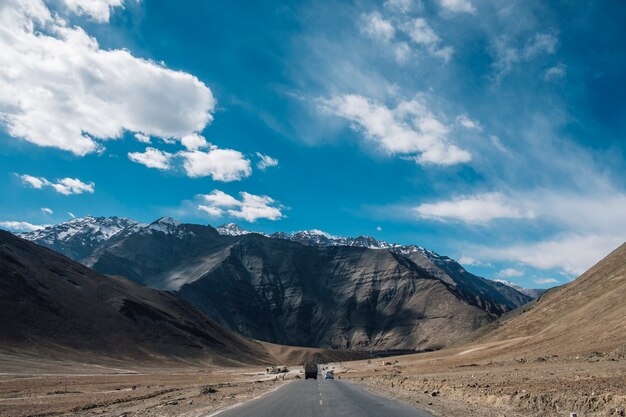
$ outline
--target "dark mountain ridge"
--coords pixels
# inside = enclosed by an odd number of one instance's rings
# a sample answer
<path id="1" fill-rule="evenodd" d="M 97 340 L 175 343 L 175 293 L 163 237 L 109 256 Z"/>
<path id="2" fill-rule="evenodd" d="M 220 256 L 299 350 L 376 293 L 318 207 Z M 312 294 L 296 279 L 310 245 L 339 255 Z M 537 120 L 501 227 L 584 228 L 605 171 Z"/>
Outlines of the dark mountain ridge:
<path id="1" fill-rule="evenodd" d="M 509 286 L 472 275 L 452 259 L 417 246 L 391 244 L 368 237 L 339 238 L 317 231 L 267 235 L 247 231 L 231 224 L 215 229 L 209 226 L 182 223 L 170 218 L 162 218 L 148 225 L 133 224 L 110 237 L 80 261 L 102 273 L 122 276 L 148 287 L 170 291 L 189 302 L 220 323 L 249 337 L 274 343 L 331 348 L 367 350 L 422 349 L 440 348 L 504 314 L 532 299 Z"/>

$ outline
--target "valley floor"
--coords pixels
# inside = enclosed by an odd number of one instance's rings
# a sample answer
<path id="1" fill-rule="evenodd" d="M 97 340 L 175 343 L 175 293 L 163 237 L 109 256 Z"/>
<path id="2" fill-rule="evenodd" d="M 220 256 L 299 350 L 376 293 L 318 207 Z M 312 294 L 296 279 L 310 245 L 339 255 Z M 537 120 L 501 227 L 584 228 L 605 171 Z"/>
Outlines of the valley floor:
<path id="1" fill-rule="evenodd" d="M 626 416 L 626 356 L 623 351 L 610 353 L 592 353 L 569 356 L 547 356 L 515 355 L 508 341 L 489 344 L 393 358 L 336 363 L 327 365 L 334 367 L 338 378 L 357 383 L 378 394 L 387 396 L 442 417 L 456 417 L 478 415 L 485 417 L 566 416 L 575 411 L 579 417 Z M 37 360 L 31 357 L 6 356 L 0 353 L 0 416 L 22 417 L 47 416 L 91 416 L 204 417 L 235 404 L 247 401 L 281 386 L 284 382 L 264 373 L 262 368 L 231 368 L 187 366 L 165 367 L 109 362 L 98 365 Z M 285 379 L 299 378 L 299 367 L 294 366 Z"/>

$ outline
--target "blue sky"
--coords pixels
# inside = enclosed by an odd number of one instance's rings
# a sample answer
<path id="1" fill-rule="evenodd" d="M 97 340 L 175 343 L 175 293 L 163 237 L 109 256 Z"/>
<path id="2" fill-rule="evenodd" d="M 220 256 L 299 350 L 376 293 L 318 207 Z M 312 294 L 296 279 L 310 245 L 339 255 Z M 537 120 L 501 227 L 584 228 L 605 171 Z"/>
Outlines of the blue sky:
<path id="1" fill-rule="evenodd" d="M 626 186 L 625 165 L 626 103 L 623 90 L 626 83 L 626 3 L 614 2 L 451 0 L 324 1 L 256 2 L 96 0 L 7 0 L 0 5 L 0 124 L 1 225 L 14 230 L 61 222 L 73 215 L 127 216 L 146 223 L 166 214 L 185 221 L 216 225 L 231 221 L 258 231 L 320 229 L 335 235 L 354 236 L 363 234 L 393 242 L 420 245 L 460 260 L 469 270 L 489 278 L 506 279 L 528 287 L 543 287 L 568 282 L 626 240 Z"/>

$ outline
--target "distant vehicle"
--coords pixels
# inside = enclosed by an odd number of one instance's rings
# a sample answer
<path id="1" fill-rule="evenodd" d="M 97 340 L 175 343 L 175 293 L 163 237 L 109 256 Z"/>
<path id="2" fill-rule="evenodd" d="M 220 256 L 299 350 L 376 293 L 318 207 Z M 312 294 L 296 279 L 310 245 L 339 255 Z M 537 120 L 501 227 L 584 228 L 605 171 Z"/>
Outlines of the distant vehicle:
<path id="1" fill-rule="evenodd" d="M 318 369 L 318 365 L 314 363 L 306 363 L 303 365 L 305 376 L 305 380 L 310 378 L 315 379 L 317 379 Z"/>
<path id="2" fill-rule="evenodd" d="M 332 380 L 334 379 L 334 373 L 331 371 L 327 371 L 325 375 L 325 379 L 329 379 Z"/>
<path id="3" fill-rule="evenodd" d="M 284 366 L 275 366 L 267 367 L 266 369 L 266 373 L 269 374 L 273 374 L 286 373 L 289 371 L 287 367 L 283 365 Z"/>

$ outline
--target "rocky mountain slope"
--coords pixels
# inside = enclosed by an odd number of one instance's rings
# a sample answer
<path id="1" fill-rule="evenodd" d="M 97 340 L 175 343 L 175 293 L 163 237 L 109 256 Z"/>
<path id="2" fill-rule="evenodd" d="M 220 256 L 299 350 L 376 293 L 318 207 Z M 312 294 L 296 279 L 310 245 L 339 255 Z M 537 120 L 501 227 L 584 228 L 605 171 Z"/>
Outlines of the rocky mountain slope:
<path id="1" fill-rule="evenodd" d="M 222 363 L 250 363 L 269 362 L 269 355 L 261 343 L 249 340 L 219 326 L 195 308 L 170 294 L 140 286 L 118 277 L 105 277 L 52 251 L 0 230 L 0 346 L 18 351 L 24 350 L 41 352 L 65 350 L 139 360 L 175 359 Z"/>
<path id="2" fill-rule="evenodd" d="M 462 268 L 437 269 L 435 260 L 425 267 L 398 252 L 357 246 L 323 245 L 305 245 L 292 240 L 235 231 L 224 236 L 209 226 L 181 224 L 168 217 L 146 226 L 137 227 L 113 237 L 82 262 L 103 273 L 123 276 L 147 286 L 174 292 L 221 323 L 249 337 L 281 344 L 365 350 L 412 349 L 429 349 L 441 347 L 494 319 L 504 312 L 527 302 L 530 298 L 502 284 L 487 286 L 484 279 L 467 274 Z M 452 263 L 449 258 L 441 257 L 440 262 Z M 429 272 L 427 267 L 439 274 Z"/>
<path id="3" fill-rule="evenodd" d="M 564 286 L 553 288 L 542 295 L 538 300 L 533 302 L 500 323 L 499 327 L 485 335 L 480 341 L 484 342 L 515 341 L 508 346 L 508 351 L 550 355 L 554 354 L 561 355 L 571 353 L 610 352 L 617 351 L 622 356 L 626 355 L 626 286 L 626 244 L 623 244 L 580 277 Z"/>

